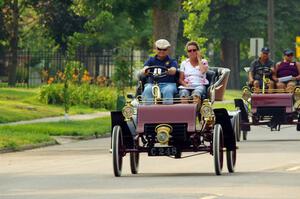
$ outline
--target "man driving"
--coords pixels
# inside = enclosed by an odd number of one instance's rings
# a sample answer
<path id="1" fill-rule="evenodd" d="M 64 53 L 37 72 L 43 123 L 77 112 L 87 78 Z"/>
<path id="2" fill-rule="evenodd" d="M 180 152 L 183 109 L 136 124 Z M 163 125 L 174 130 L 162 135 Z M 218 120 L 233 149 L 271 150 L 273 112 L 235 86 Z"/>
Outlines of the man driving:
<path id="1" fill-rule="evenodd" d="M 274 88 L 274 81 L 271 81 L 274 62 L 269 58 L 270 50 L 268 47 L 264 47 L 261 49 L 261 53 L 259 57 L 253 61 L 252 62 L 250 66 L 250 70 L 248 76 L 249 84 L 253 86 L 254 87 L 254 91 L 257 91 L 262 87 L 263 83 L 263 74 L 267 75 L 264 77 L 269 78 L 269 82 L 265 82 L 267 87 L 271 90 L 272 89 Z"/>
<path id="2" fill-rule="evenodd" d="M 158 85 L 160 89 L 162 96 L 163 100 L 163 104 L 172 104 L 174 95 L 177 91 L 177 88 L 176 84 L 177 80 L 175 76 L 178 68 L 178 64 L 177 64 L 176 60 L 172 59 L 169 55 L 171 45 L 170 44 L 167 40 L 164 39 L 160 39 L 155 42 L 155 49 L 156 55 L 153 57 L 151 57 L 145 62 L 144 67 L 141 72 L 143 73 L 141 74 L 147 75 L 149 71 L 150 70 L 147 70 L 149 66 L 162 66 L 167 68 L 167 75 L 164 77 L 158 79 Z M 153 99 L 152 88 L 153 84 L 153 80 L 149 76 L 143 92 L 142 94 L 143 100 L 145 100 L 148 104 L 152 103 Z"/>

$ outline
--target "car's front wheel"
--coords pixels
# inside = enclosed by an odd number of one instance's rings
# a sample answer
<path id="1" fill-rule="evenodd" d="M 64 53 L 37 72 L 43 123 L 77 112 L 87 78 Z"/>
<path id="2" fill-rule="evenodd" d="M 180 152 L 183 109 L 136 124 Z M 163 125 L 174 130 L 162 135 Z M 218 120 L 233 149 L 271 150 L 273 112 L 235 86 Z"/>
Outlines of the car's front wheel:
<path id="1" fill-rule="evenodd" d="M 221 175 L 223 166 L 223 146 L 224 148 L 223 139 L 223 133 L 222 128 L 220 124 L 215 124 L 213 134 L 213 151 L 214 161 L 215 171 L 216 175 Z"/>
<path id="2" fill-rule="evenodd" d="M 120 177 L 122 172 L 123 154 L 123 143 L 122 130 L 120 126 L 118 125 L 117 125 L 113 127 L 112 138 L 112 148 L 113 162 L 113 166 L 114 174 L 116 177 Z"/>

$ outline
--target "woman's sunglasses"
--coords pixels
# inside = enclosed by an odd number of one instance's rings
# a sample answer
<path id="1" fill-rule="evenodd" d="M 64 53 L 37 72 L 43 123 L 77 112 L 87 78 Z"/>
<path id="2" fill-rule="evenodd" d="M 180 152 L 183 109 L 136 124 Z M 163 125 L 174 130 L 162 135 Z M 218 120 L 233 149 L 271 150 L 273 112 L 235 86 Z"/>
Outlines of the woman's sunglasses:
<path id="1" fill-rule="evenodd" d="M 294 55 L 292 54 L 288 54 L 285 56 L 291 57 Z"/>
<path id="2" fill-rule="evenodd" d="M 186 51 L 190 52 L 196 52 L 198 50 L 196 49 L 191 49 Z"/>

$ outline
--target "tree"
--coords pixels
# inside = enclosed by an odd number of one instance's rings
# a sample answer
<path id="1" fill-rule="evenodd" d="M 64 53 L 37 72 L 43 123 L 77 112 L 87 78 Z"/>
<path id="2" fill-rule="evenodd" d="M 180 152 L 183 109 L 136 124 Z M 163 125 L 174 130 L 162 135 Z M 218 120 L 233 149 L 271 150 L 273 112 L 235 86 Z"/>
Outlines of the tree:
<path id="1" fill-rule="evenodd" d="M 275 47 L 274 51 L 277 58 L 277 61 L 282 58 L 282 53 L 284 49 L 289 48 L 294 49 L 295 47 L 295 37 L 299 35 L 300 35 L 299 27 L 296 25 L 300 23 L 300 18 L 298 17 L 300 10 L 300 6 L 299 1 L 295 0 L 288 0 L 286 1 L 274 1 L 274 10 L 275 34 L 274 32 Z"/>
<path id="2" fill-rule="evenodd" d="M 240 69 L 240 42 L 251 37 L 251 35 L 260 35 L 264 34 L 265 29 L 266 25 L 266 20 L 260 20 L 262 19 L 266 19 L 266 11 L 263 10 L 265 3 L 258 0 L 247 1 L 245 0 L 216 0 L 211 2 L 210 7 L 211 10 L 209 15 L 209 19 L 204 28 L 207 30 L 206 35 L 210 41 L 216 41 L 215 44 L 218 43 L 220 48 L 220 60 L 222 66 L 227 67 L 231 69 L 231 76 L 228 83 L 228 88 L 235 88 L 235 89 L 240 87 L 240 75 L 239 77 Z"/>
<path id="3" fill-rule="evenodd" d="M 252 0 L 248 1 L 244 0 L 214 0 L 209 4 L 210 11 L 208 19 L 199 35 L 208 39 L 207 43 L 213 43 L 215 51 L 219 51 L 220 57 L 214 60 L 215 63 L 219 63 L 223 66 L 231 68 L 231 76 L 229 82 L 229 88 L 239 88 L 240 81 L 239 77 L 240 67 L 240 58 L 248 60 L 249 44 L 249 39 L 252 37 L 263 37 L 267 42 L 267 1 Z M 275 44 L 276 48 L 271 51 L 281 58 L 283 49 L 294 45 L 295 36 L 299 33 L 295 25 L 300 19 L 296 17 L 300 10 L 300 6 L 297 0 L 290 0 L 287 2 L 275 1 Z M 191 31 L 194 33 L 200 30 L 196 29 Z M 266 41 L 264 45 L 269 45 Z M 285 10 L 289 10 L 289 12 L 285 12 Z M 243 49 L 239 49 L 242 45 Z"/>
<path id="4" fill-rule="evenodd" d="M 168 1 L 159 0 L 161 1 L 154 1 L 153 6 L 153 37 L 154 41 L 155 41 L 162 38 L 169 40 L 172 46 L 171 47 L 171 56 L 175 56 L 175 52 L 177 44 L 177 39 L 179 23 L 179 19 L 181 14 L 181 6 L 182 0 L 175 0 L 171 3 Z"/>
<path id="5" fill-rule="evenodd" d="M 73 9 L 75 13 L 88 19 L 84 26 L 86 32 L 80 33 L 76 33 L 70 38 L 70 42 L 74 47 L 83 45 L 88 46 L 114 47 L 127 46 L 134 46 L 146 48 L 152 47 L 153 41 L 162 38 L 168 39 L 172 45 L 172 54 L 174 56 L 177 42 L 178 27 L 182 0 L 169 1 L 159 0 L 150 1 L 146 0 L 139 0 L 135 1 L 125 0 L 107 0 L 103 1 L 89 0 L 85 1 L 81 0 L 76 0 L 74 3 Z"/>
<path id="6" fill-rule="evenodd" d="M 95 48 L 99 47 L 106 48 L 126 46 L 131 46 L 135 44 L 142 46 L 148 46 L 148 39 L 151 34 L 151 29 L 149 30 L 150 21 L 148 12 L 151 2 L 144 0 L 139 0 L 134 2 L 127 0 L 107 0 L 103 1 L 89 0 L 84 1 L 82 0 L 75 0 L 72 8 L 77 15 L 84 17 L 88 19 L 84 25 L 84 32 L 74 34 L 73 36 L 69 37 L 69 42 L 72 47 L 72 51 L 74 51 L 80 46 L 85 46 L 91 48 Z"/>
<path id="7" fill-rule="evenodd" d="M 4 21 L 4 23 L 8 38 L 9 51 L 11 55 L 11 57 L 8 70 L 8 85 L 11 86 L 15 86 L 16 82 L 16 78 L 17 58 L 18 43 L 19 33 L 19 4 L 18 0 L 12 0 L 10 1 L 5 1 L 2 5 L 2 9 Z"/>
<path id="8" fill-rule="evenodd" d="M 47 32 L 46 34 L 50 37 L 53 38 L 56 43 L 62 51 L 66 51 L 68 46 L 67 47 L 68 41 L 68 37 L 73 35 L 76 32 L 84 32 L 83 24 L 88 20 L 84 17 L 79 16 L 70 8 L 74 5 L 72 0 L 63 0 L 65 1 L 57 0 L 27 0 L 28 5 L 32 6 L 35 11 L 36 11 L 38 15 L 39 23 L 41 26 L 46 28 Z"/>
<path id="9" fill-rule="evenodd" d="M 183 3 L 183 8 L 188 14 L 187 18 L 183 21 L 184 23 L 184 36 L 188 38 L 190 40 L 196 41 L 198 42 L 200 46 L 204 45 L 207 40 L 207 39 L 208 38 L 204 37 L 205 33 L 204 26 L 206 24 L 210 10 L 209 6 L 211 2 L 211 0 L 204 0 L 200 1 L 196 0 L 185 0 Z"/>

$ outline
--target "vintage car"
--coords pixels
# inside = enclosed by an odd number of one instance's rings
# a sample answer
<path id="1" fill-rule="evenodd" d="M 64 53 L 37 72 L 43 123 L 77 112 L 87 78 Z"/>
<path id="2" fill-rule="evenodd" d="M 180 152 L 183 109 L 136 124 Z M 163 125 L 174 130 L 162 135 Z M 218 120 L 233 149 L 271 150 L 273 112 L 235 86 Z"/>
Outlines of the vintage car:
<path id="1" fill-rule="evenodd" d="M 208 78 L 211 82 L 208 88 L 208 99 L 203 100 L 202 104 L 195 103 L 191 99 L 190 103 L 181 103 L 179 98 L 173 98 L 173 104 L 163 105 L 159 88 L 155 82 L 152 90 L 154 97 L 154 104 L 148 104 L 139 96 L 128 95 L 128 100 L 122 111 L 115 111 L 111 112 L 112 126 L 112 149 L 113 167 L 114 175 L 117 177 L 121 176 L 123 160 L 124 156 L 129 153 L 130 157 L 130 166 L 132 175 L 138 173 L 140 153 L 145 153 L 149 156 L 167 156 L 175 158 L 182 158 L 207 153 L 213 155 L 214 163 L 214 168 L 216 175 L 221 175 L 223 166 L 224 152 L 226 152 L 227 166 L 229 172 L 234 172 L 236 160 L 236 150 L 235 125 L 239 124 L 235 121 L 239 112 L 232 112 L 229 114 L 226 109 L 212 109 L 212 103 L 216 100 L 223 99 L 223 95 L 225 90 L 230 70 L 225 68 L 214 68 L 208 74 Z M 153 69 L 157 72 L 151 72 L 150 75 L 155 81 L 166 74 L 166 68 L 159 66 L 152 66 L 149 70 Z M 188 153 L 184 156 L 187 151 Z"/>
<path id="2" fill-rule="evenodd" d="M 263 75 L 263 82 L 262 88 L 258 90 L 254 90 L 250 85 L 243 87 L 243 93 L 241 99 L 235 99 L 235 106 L 239 108 L 241 112 L 240 117 L 240 131 L 238 131 L 242 133 L 243 140 L 247 140 L 247 136 L 250 131 L 252 126 L 264 125 L 269 127 L 271 131 L 280 131 L 281 125 L 295 125 L 298 132 L 300 129 L 300 119 L 299 115 L 300 107 L 300 87 L 298 86 L 291 90 L 276 89 L 268 90 L 266 84 L 269 80 L 268 78 L 265 78 L 265 74 L 270 72 L 268 68 L 261 68 Z"/>

